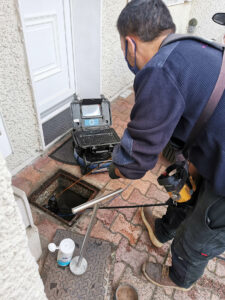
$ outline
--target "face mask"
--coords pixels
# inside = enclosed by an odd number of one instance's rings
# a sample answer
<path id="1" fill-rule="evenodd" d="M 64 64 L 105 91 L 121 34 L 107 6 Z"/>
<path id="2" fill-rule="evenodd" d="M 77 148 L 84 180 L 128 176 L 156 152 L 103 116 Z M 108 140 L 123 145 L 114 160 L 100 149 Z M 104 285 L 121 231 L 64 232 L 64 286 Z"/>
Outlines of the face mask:
<path id="1" fill-rule="evenodd" d="M 128 67 L 132 73 L 133 72 L 136 75 L 137 74 L 139 70 L 136 64 L 136 44 L 132 39 L 133 44 L 134 42 L 135 50 L 135 59 L 134 66 L 131 66 L 127 58 L 128 50 L 128 42 L 126 39 L 125 44 L 125 59 L 127 63 Z"/>

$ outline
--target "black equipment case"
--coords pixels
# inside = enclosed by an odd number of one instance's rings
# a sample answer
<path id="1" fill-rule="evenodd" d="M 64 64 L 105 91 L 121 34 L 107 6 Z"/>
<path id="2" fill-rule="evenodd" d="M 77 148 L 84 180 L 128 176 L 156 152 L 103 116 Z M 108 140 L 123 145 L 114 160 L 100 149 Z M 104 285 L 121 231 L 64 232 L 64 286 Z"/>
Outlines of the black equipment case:
<path id="1" fill-rule="evenodd" d="M 73 128 L 74 156 L 81 168 L 82 175 L 90 172 L 93 168 L 95 173 L 108 167 L 111 162 L 111 157 L 114 146 L 120 142 L 120 139 L 114 129 L 110 127 L 112 124 L 111 112 L 110 107 L 110 102 L 103 96 L 98 99 L 86 99 L 80 100 L 75 96 L 74 100 L 71 104 L 71 109 Z"/>

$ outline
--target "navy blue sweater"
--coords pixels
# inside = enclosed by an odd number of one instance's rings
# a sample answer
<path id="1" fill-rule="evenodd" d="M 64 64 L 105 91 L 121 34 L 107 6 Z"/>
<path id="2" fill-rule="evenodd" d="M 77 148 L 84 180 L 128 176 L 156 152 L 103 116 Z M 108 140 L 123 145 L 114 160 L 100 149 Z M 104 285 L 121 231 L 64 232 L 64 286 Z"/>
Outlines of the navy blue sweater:
<path id="1" fill-rule="evenodd" d="M 222 61 L 222 52 L 218 50 L 194 40 L 183 40 L 163 47 L 158 52 L 137 74 L 134 81 L 135 103 L 132 109 L 129 122 L 123 136 L 120 145 L 114 148 L 113 157 L 113 162 L 119 169 L 124 176 L 131 179 L 138 179 L 144 176 L 146 172 L 154 167 L 157 161 L 159 153 L 162 151 L 172 136 L 185 143 L 194 125 L 199 117 L 213 90 L 219 75 Z M 212 184 L 216 193 L 225 195 L 225 92 L 216 110 L 204 129 L 201 132 L 190 150 L 190 160 L 197 168 L 199 173 Z"/>

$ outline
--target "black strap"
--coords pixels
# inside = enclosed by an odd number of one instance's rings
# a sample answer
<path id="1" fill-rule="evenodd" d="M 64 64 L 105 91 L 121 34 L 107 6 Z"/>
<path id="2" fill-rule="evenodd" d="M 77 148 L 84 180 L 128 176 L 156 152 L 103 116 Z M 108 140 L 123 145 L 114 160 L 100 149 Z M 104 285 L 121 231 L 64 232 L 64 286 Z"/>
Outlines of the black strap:
<path id="1" fill-rule="evenodd" d="M 184 148 L 182 153 L 186 154 L 188 150 L 193 143 L 195 139 L 199 134 L 200 130 L 202 129 L 213 114 L 224 92 L 225 88 L 225 46 L 221 44 L 196 36 L 179 34 L 169 34 L 163 41 L 160 48 L 171 43 L 182 40 L 190 40 L 190 39 L 205 43 L 219 50 L 223 51 L 223 58 L 220 73 L 217 81 L 213 91 L 210 97 L 199 118 L 193 128 L 187 140 Z"/>

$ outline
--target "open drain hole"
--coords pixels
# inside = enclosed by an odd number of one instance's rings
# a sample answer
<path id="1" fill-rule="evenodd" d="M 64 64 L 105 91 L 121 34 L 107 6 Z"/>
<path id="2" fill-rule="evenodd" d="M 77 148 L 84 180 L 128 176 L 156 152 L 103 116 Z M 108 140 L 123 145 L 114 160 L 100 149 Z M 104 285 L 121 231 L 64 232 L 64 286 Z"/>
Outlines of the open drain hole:
<path id="1" fill-rule="evenodd" d="M 84 181 L 79 182 L 67 190 L 64 190 L 74 182 L 78 180 L 78 178 L 62 170 L 60 170 L 46 181 L 42 186 L 32 193 L 29 199 L 30 203 L 31 203 L 63 222 L 70 226 L 72 226 L 82 213 L 75 214 L 77 215 L 72 214 L 72 208 L 80 205 L 92 199 L 96 196 L 99 191 L 99 189 Z"/>

